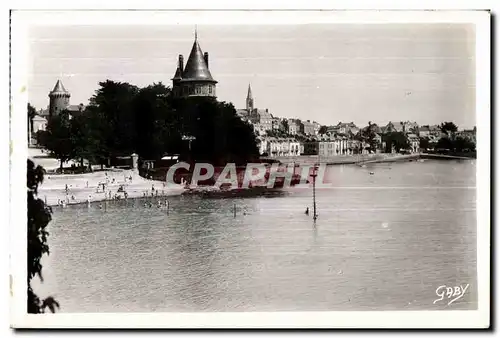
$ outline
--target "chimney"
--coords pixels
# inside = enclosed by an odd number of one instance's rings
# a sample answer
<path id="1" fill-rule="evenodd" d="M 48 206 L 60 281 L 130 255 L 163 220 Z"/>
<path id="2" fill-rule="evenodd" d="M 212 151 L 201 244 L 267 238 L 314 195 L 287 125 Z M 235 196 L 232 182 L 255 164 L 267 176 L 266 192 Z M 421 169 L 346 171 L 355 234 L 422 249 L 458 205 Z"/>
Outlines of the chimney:
<path id="1" fill-rule="evenodd" d="M 181 72 L 181 76 L 184 70 L 184 62 L 183 55 L 179 55 L 179 67 Z"/>
<path id="2" fill-rule="evenodd" d="M 204 59 L 207 66 L 208 69 L 209 67 L 209 57 L 208 52 L 205 52 L 204 55 Z"/>

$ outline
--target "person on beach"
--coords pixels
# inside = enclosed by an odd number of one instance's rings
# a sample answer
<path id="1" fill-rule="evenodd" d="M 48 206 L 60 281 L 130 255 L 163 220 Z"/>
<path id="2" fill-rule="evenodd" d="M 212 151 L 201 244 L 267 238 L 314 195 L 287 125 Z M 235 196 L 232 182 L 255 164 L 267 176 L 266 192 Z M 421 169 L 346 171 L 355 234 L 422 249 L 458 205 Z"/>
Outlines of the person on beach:
<path id="1" fill-rule="evenodd" d="M 86 186 L 88 189 L 88 181 L 86 181 Z"/>
<path id="2" fill-rule="evenodd" d="M 101 203 L 99 206 L 99 209 L 103 209 L 103 205 Z"/>
<path id="3" fill-rule="evenodd" d="M 307 207 L 305 213 L 307 215 L 309 215 L 309 207 Z"/>
<path id="4" fill-rule="evenodd" d="M 162 207 L 161 202 L 159 199 L 157 202 L 157 207 L 160 208 Z"/>
<path id="5" fill-rule="evenodd" d="M 67 195 L 69 190 L 67 183 L 65 186 L 65 191 Z"/>

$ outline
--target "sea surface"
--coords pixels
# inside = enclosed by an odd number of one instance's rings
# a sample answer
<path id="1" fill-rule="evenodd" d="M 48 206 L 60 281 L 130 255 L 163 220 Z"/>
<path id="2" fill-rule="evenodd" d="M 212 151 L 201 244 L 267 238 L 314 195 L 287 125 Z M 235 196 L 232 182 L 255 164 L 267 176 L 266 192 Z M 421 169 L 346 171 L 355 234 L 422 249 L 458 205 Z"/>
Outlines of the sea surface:
<path id="1" fill-rule="evenodd" d="M 375 164 L 364 167 L 349 165 L 328 167 L 330 186 L 317 189 L 318 218 L 315 224 L 312 219 L 312 190 L 296 188 L 264 197 L 242 198 L 205 198 L 198 196 L 182 196 L 169 198 L 170 208 L 144 207 L 144 199 L 109 202 L 104 211 L 94 204 L 89 208 L 85 205 L 54 209 L 53 220 L 48 226 L 51 255 L 43 259 L 44 283 L 34 282 L 35 291 L 42 296 L 53 295 L 61 305 L 60 312 L 278 311 L 399 310 L 477 309 L 476 236 L 476 161 L 428 161 Z M 446 299 L 435 304 L 437 287 L 468 285 L 465 295 L 450 305 Z M 305 214 L 306 207 L 310 207 L 310 216 Z"/>

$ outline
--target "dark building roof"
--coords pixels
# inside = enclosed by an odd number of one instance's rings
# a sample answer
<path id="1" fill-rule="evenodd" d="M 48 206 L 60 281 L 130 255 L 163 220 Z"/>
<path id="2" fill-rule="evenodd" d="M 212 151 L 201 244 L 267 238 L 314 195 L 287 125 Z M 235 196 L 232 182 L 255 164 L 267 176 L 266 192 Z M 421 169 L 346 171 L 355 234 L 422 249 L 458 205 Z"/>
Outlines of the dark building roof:
<path id="1" fill-rule="evenodd" d="M 174 78 L 173 76 L 172 80 L 181 80 L 182 78 L 181 73 L 180 66 L 178 66 L 175 73 Z"/>
<path id="2" fill-rule="evenodd" d="M 54 88 L 50 93 L 51 94 L 69 94 L 69 93 L 65 88 L 61 81 L 62 80 L 57 80 L 56 84 Z"/>
<path id="3" fill-rule="evenodd" d="M 78 104 L 80 105 L 69 105 L 66 109 L 69 111 L 83 111 L 85 108 L 86 107 L 82 104 Z"/>
<path id="4" fill-rule="evenodd" d="M 197 39 L 195 39 L 194 43 L 187 62 L 182 74 L 182 81 L 205 81 L 216 82 L 212 77 L 207 64 L 205 60 L 204 55 L 198 43 Z"/>

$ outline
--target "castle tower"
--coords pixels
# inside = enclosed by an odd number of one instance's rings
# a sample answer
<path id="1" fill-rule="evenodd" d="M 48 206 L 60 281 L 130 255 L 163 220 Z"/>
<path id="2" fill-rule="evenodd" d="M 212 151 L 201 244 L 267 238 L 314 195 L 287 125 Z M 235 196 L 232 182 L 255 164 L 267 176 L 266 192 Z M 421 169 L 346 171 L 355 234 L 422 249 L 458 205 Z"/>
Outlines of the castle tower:
<path id="1" fill-rule="evenodd" d="M 217 81 L 214 80 L 209 70 L 209 57 L 208 53 L 203 53 L 197 39 L 197 34 L 195 31 L 195 40 L 185 67 L 184 66 L 184 60 L 182 55 L 179 55 L 178 64 L 174 77 L 172 78 L 173 88 L 173 94 L 177 97 L 206 96 L 204 97 L 216 97 L 216 85 Z"/>
<path id="2" fill-rule="evenodd" d="M 58 80 L 53 90 L 49 94 L 49 118 L 57 115 L 62 111 L 68 108 L 69 104 L 70 94 L 64 87 L 61 81 Z"/>
<path id="3" fill-rule="evenodd" d="M 254 102 L 253 98 L 250 84 L 249 83 L 248 90 L 246 101 L 246 108 L 249 112 L 253 111 L 254 107 Z"/>

